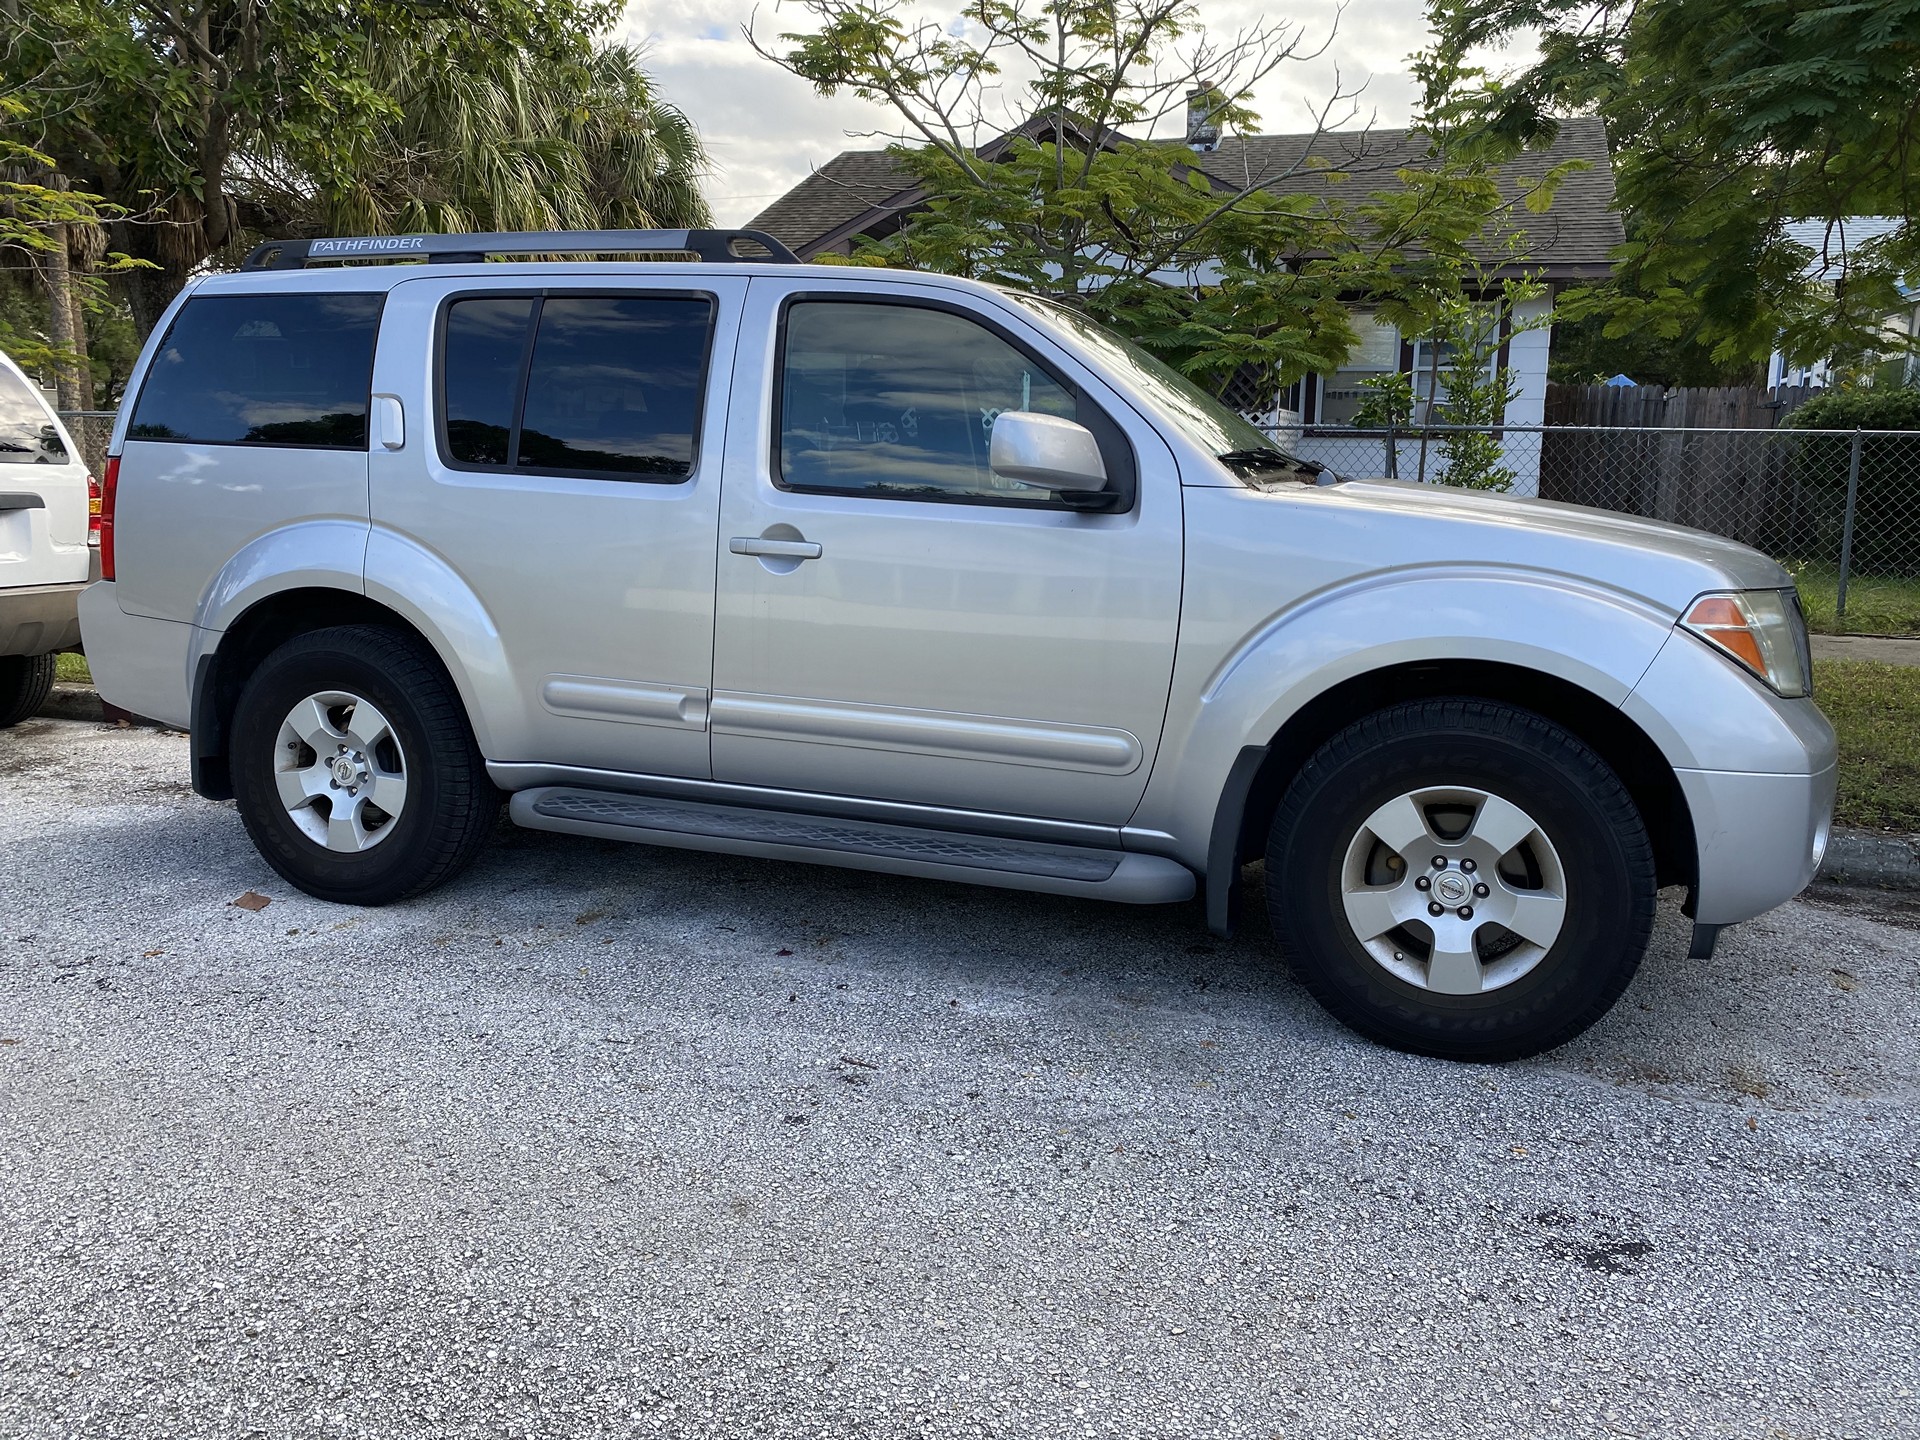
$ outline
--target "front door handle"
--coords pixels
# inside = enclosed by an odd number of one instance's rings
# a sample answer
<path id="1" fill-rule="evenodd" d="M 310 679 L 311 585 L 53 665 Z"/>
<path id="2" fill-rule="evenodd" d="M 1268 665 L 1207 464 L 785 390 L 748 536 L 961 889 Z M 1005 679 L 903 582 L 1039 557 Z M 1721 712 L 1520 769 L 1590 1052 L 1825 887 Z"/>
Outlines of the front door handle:
<path id="1" fill-rule="evenodd" d="M 818 558 L 823 554 L 822 546 L 816 542 L 758 537 L 735 537 L 729 540 L 729 548 L 732 553 L 741 555 L 790 558 L 800 560 Z"/>

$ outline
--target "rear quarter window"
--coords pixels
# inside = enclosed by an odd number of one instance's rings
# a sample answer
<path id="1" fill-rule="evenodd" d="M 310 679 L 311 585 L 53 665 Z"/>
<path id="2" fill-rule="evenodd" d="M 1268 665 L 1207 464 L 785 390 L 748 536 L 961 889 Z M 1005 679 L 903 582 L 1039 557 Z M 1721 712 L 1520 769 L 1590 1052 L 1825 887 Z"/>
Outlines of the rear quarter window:
<path id="1" fill-rule="evenodd" d="M 142 386 L 127 432 L 129 439 L 330 449 L 365 449 L 374 350 L 383 294 L 324 293 L 320 294 L 203 296 L 190 299 L 171 324 Z"/>
<path id="2" fill-rule="evenodd" d="M 66 447 L 42 399 L 32 386 L 9 369 L 0 366 L 0 463 L 65 464 L 69 458 Z"/>

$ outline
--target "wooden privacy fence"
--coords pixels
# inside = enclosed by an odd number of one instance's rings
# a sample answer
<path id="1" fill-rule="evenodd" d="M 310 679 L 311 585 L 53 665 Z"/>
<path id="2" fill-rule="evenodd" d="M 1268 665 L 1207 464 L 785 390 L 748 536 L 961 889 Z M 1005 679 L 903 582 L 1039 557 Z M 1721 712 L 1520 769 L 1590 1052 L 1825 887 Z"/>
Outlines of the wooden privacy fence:
<path id="1" fill-rule="evenodd" d="M 1551 384 L 1547 387 L 1544 423 L 1558 426 L 1644 428 L 1773 429 L 1801 404 L 1822 392 L 1819 387 L 1784 387 L 1772 392 L 1751 387 L 1700 387 L 1668 389 L 1664 387 Z"/>
<path id="2" fill-rule="evenodd" d="M 1667 389 L 1655 386 L 1550 385 L 1541 444 L 1540 494 L 1546 498 L 1632 513 L 1714 531 L 1777 554 L 1791 554 L 1812 542 L 1820 502 L 1808 493 L 1806 466 L 1792 463 L 1797 448 L 1769 432 L 1817 390 L 1798 386 L 1772 393 L 1745 387 Z"/>

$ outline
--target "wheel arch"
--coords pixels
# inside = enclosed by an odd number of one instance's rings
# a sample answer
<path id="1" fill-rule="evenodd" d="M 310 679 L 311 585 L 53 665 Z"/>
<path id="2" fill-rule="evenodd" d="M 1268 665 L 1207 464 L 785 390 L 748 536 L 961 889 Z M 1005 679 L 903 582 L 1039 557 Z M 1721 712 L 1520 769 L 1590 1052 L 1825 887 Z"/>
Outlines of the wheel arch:
<path id="1" fill-rule="evenodd" d="M 1219 934 L 1232 929 L 1239 868 L 1260 853 L 1283 793 L 1303 764 L 1325 741 L 1365 714 L 1410 700 L 1455 697 L 1501 702 L 1534 712 L 1568 730 L 1592 748 L 1620 778 L 1640 812 L 1654 850 L 1659 885 L 1697 886 L 1698 853 L 1691 812 L 1673 768 L 1652 738 L 1616 706 L 1570 680 L 1503 662 L 1460 659 L 1415 661 L 1371 671 L 1338 682 L 1296 709 L 1264 745 L 1247 745 L 1230 773 L 1210 839 L 1207 873 L 1207 923 Z"/>
<path id="2" fill-rule="evenodd" d="M 207 799 L 234 799 L 228 745 L 234 712 L 247 679 L 274 650 L 302 633 L 346 625 L 374 625 L 403 632 L 418 641 L 459 689 L 459 681 L 431 637 L 396 611 L 362 593 L 322 586 L 285 589 L 266 595 L 240 613 L 195 662 L 191 694 L 191 760 L 193 789 Z"/>

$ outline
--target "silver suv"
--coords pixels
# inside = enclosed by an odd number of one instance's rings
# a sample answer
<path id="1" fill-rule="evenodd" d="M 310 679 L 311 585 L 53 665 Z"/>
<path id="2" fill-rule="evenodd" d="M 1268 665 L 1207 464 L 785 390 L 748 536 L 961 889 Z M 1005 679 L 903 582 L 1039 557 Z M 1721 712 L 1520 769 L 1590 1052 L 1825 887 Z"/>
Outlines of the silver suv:
<path id="1" fill-rule="evenodd" d="M 359 905 L 393 902 L 450 879 L 486 844 L 504 791 L 514 822 L 536 829 L 1138 903 L 1202 900 L 1214 932 L 1233 927 L 1244 865 L 1263 859 L 1271 923 L 1298 976 L 1341 1019 L 1392 1046 L 1467 1059 L 1515 1057 L 1563 1042 L 1603 1014 L 1628 985 L 1649 940 L 1658 888 L 1684 886 L 1699 957 L 1721 928 L 1783 903 L 1815 873 L 1834 795 L 1834 736 L 1810 698 L 1807 638 L 1789 578 L 1775 562 L 1727 540 L 1617 515 L 1428 486 L 1339 480 L 1300 462 L 1156 360 L 1066 308 L 998 288 L 935 275 L 799 264 L 768 238 L 715 231 L 311 241 L 262 247 L 238 274 L 207 277 L 177 299 L 141 358 L 111 447 L 105 577 L 82 604 L 88 652 L 108 700 L 191 730 L 194 787 L 237 808 L 267 863 L 311 895 Z M 484 263 L 559 253 L 629 259 Z"/>

